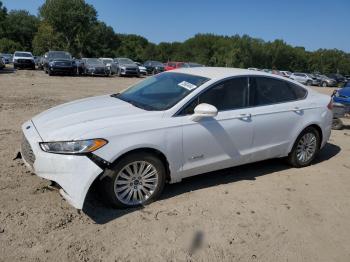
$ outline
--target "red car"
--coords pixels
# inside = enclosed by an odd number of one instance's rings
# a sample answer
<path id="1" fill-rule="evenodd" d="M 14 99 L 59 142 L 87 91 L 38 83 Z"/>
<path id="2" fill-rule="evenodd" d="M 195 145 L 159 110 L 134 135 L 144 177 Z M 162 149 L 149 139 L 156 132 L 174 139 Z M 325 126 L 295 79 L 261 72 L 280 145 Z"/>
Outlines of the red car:
<path id="1" fill-rule="evenodd" d="M 185 63 L 183 62 L 168 62 L 164 64 L 165 68 L 165 71 L 173 70 L 179 68 L 184 67 Z"/>

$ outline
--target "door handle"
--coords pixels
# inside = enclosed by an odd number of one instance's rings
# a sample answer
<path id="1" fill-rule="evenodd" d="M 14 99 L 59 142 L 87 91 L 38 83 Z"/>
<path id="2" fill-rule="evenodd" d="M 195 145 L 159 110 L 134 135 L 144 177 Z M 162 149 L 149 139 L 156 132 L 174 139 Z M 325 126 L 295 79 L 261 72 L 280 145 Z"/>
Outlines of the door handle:
<path id="1" fill-rule="evenodd" d="M 294 107 L 292 110 L 295 112 L 299 113 L 302 112 L 302 109 L 298 107 Z"/>
<path id="2" fill-rule="evenodd" d="M 239 115 L 239 119 L 244 120 L 250 120 L 252 115 L 248 113 L 249 114 L 241 114 Z"/>

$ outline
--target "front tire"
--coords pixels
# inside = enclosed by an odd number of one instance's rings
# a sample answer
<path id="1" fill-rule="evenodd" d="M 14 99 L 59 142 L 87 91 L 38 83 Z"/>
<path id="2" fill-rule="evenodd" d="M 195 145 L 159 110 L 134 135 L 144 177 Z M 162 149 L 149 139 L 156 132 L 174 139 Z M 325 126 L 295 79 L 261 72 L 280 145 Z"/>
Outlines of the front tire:
<path id="1" fill-rule="evenodd" d="M 159 197 L 165 185 L 166 174 L 166 170 L 161 160 L 153 154 L 145 153 L 133 153 L 122 158 L 113 168 L 106 170 L 106 177 L 102 180 L 102 185 L 106 196 L 106 200 L 114 207 L 119 208 L 135 207 L 149 204 Z"/>
<path id="2" fill-rule="evenodd" d="M 327 87 L 327 83 L 325 82 L 323 82 L 322 85 L 322 87 L 326 88 Z"/>
<path id="3" fill-rule="evenodd" d="M 291 152 L 288 156 L 287 160 L 290 165 L 297 168 L 305 167 L 311 164 L 311 163 L 315 158 L 319 151 L 320 147 L 321 138 L 319 133 L 316 129 L 312 127 L 308 127 L 299 135 L 295 142 Z"/>

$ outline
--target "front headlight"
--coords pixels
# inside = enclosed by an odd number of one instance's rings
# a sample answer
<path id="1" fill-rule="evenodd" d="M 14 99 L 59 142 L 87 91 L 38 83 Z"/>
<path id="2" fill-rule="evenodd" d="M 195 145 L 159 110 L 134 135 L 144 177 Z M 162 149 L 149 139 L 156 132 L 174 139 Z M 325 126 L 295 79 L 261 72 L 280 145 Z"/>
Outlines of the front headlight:
<path id="1" fill-rule="evenodd" d="M 88 140 L 71 141 L 49 142 L 41 142 L 40 145 L 41 149 L 46 152 L 52 153 L 63 154 L 84 154 L 92 152 L 102 147 L 108 143 L 108 141 L 104 139 L 90 139 Z"/>

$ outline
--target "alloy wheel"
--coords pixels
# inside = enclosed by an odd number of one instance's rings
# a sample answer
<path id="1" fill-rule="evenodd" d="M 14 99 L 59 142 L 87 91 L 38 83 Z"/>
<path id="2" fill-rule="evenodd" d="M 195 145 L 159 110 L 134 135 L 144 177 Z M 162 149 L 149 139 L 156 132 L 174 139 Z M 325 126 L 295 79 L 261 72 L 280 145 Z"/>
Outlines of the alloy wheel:
<path id="1" fill-rule="evenodd" d="M 296 151 L 297 158 L 300 162 L 305 163 L 309 161 L 314 155 L 316 151 L 317 147 L 317 139 L 314 133 L 306 133 L 306 134 L 302 136 L 298 143 Z"/>
<path id="2" fill-rule="evenodd" d="M 133 206 L 142 204 L 150 198 L 156 189 L 159 181 L 159 175 L 157 170 L 154 165 L 146 161 L 136 161 L 128 164 L 123 167 L 118 174 L 115 180 L 114 185 L 114 191 L 116 196 L 119 201 L 126 205 Z"/>

